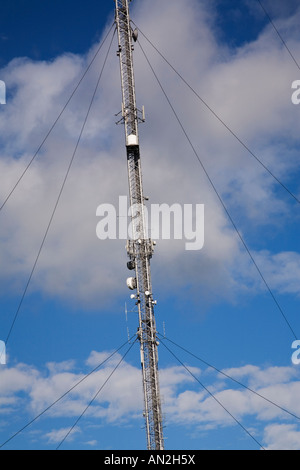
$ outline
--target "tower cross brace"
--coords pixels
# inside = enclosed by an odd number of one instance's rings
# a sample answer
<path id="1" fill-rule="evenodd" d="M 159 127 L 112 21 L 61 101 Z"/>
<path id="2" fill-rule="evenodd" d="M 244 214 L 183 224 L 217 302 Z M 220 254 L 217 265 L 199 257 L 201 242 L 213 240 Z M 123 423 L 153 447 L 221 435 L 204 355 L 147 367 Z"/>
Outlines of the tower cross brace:
<path id="1" fill-rule="evenodd" d="M 140 349 L 144 398 L 144 414 L 146 429 L 147 446 L 148 450 L 164 450 L 162 414 L 158 370 L 158 363 L 156 327 L 154 313 L 154 301 L 153 297 L 150 267 L 150 260 L 153 254 L 153 242 L 146 234 L 145 213 L 145 201 L 143 189 L 138 129 L 139 118 L 136 103 L 135 84 L 132 52 L 133 48 L 133 38 L 136 38 L 131 26 L 128 0 L 115 0 L 116 8 L 116 22 L 119 42 L 118 53 L 120 63 L 122 98 L 122 119 L 125 129 L 125 140 L 127 157 L 130 203 L 131 211 L 132 239 L 127 241 L 127 252 L 130 260 L 127 265 L 130 269 L 135 270 L 135 278 L 131 278 L 131 288 L 136 289 L 136 298 L 139 319 L 138 336 L 140 344 Z"/>

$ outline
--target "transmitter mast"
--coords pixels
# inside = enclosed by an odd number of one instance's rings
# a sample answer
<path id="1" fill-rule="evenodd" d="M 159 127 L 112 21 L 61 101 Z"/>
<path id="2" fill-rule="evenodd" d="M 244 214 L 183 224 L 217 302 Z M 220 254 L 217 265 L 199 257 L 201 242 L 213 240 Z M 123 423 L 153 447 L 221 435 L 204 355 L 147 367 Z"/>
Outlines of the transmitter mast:
<path id="1" fill-rule="evenodd" d="M 144 121 L 144 113 L 137 110 L 136 104 L 135 85 L 132 53 L 133 49 L 133 44 L 137 39 L 137 30 L 132 30 L 129 12 L 129 0 L 115 0 L 116 6 L 116 21 L 119 45 L 117 53 L 120 59 L 122 98 L 122 119 L 125 129 L 125 140 L 127 156 L 130 201 L 131 211 L 131 222 L 133 234 L 132 239 L 127 241 L 127 252 L 130 259 L 126 266 L 135 273 L 135 277 L 127 278 L 128 289 L 136 290 L 136 294 L 131 295 L 137 302 L 139 320 L 138 335 L 140 343 L 140 348 L 144 397 L 144 413 L 146 428 L 147 446 L 148 450 L 164 450 L 162 417 L 158 369 L 157 341 L 154 311 L 155 302 L 153 298 L 150 268 L 150 260 L 153 254 L 154 243 L 148 236 L 146 232 L 145 215 L 145 200 L 143 192 L 138 126 L 139 121 Z"/>

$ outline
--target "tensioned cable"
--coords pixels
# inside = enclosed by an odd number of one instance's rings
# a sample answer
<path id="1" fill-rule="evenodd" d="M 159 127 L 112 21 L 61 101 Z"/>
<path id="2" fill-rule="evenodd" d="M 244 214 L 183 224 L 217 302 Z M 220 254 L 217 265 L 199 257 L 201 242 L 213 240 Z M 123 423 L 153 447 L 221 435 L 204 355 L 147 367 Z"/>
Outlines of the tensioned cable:
<path id="1" fill-rule="evenodd" d="M 210 368 L 214 369 L 217 372 L 239 385 L 266 401 L 273 405 L 282 411 L 299 420 L 300 420 L 300 417 L 281 406 L 247 386 L 231 376 L 223 371 L 214 366 L 185 348 L 179 345 L 179 344 L 164 336 L 159 333 L 159 337 L 168 341 L 179 348 L 183 351 L 187 353 L 191 356 L 198 360 Z"/>
<path id="2" fill-rule="evenodd" d="M 300 70 L 300 67 L 295 57 L 288 46 L 275 24 L 265 7 L 260 0 L 257 0 L 258 3 L 264 12 L 270 23 L 279 37 L 287 51 L 299 70 Z"/>
<path id="3" fill-rule="evenodd" d="M 9 442 L 26 429 L 36 421 L 47 412 L 60 401 L 64 398 L 77 387 L 95 372 L 99 369 L 116 354 L 126 345 L 131 342 L 136 335 L 135 334 L 128 340 L 112 353 L 103 361 L 100 364 L 87 374 L 68 390 L 51 404 L 36 416 L 29 422 L 24 426 L 16 432 L 8 439 L 0 445 L 0 449 L 2 448 Z"/>
<path id="4" fill-rule="evenodd" d="M 283 310 L 266 280 L 261 270 L 255 260 L 251 252 L 242 236 L 237 227 L 231 215 L 210 176 L 198 154 L 187 133 L 176 111 L 164 89 L 146 54 L 139 41 L 138 42 L 140 47 L 146 60 L 156 79 L 168 103 L 186 138 L 203 170 L 209 181 L 213 189 L 237 234 L 254 265 L 261 278 L 273 300 L 293 335 L 295 339 L 298 339 Z"/>
<path id="5" fill-rule="evenodd" d="M 167 347 L 162 339 L 160 339 L 161 343 L 170 353 L 184 368 L 202 387 L 224 410 L 252 439 L 256 442 L 262 450 L 266 450 L 262 445 L 247 429 L 222 403 L 190 370 L 174 353 L 171 349 Z"/>
<path id="6" fill-rule="evenodd" d="M 31 281 L 43 248 L 59 203 L 64 189 L 76 154 L 91 110 L 102 76 L 112 44 L 116 31 L 114 31 L 100 74 L 95 87 L 84 121 L 72 156 L 65 176 L 60 190 L 53 210 L 48 224 L 32 269 L 27 282 L 22 296 L 15 314 L 13 321 L 6 339 L 6 344 L 7 344 L 20 311 L 22 305 L 29 287 Z"/>
<path id="7" fill-rule="evenodd" d="M 110 33 L 115 25 L 114 22 L 107 34 L 102 42 L 98 48 L 96 52 L 78 83 L 74 89 L 66 103 L 52 125 L 44 138 L 31 159 L 13 187 L 5 199 L 0 207 L 0 211 L 2 210 L 25 175 L 36 158 L 42 148 L 61 117 L 75 94 L 85 77 L 98 55 L 100 51 L 104 45 Z"/>
<path id="8" fill-rule="evenodd" d="M 101 386 L 97 392 L 92 399 L 85 408 L 81 414 L 74 423 L 68 431 L 60 443 L 57 447 L 56 450 L 60 450 L 59 449 L 64 442 L 68 437 L 78 423 L 80 419 L 84 416 L 88 409 L 93 403 L 96 399 L 105 386 L 111 378 L 132 348 L 137 341 L 138 339 L 137 337 L 134 342 L 133 342 L 125 353 L 121 358 L 117 365 L 114 368 L 105 381 Z"/>
<path id="9" fill-rule="evenodd" d="M 147 41 L 161 57 L 183 82 L 214 116 L 230 133 L 243 147 L 270 175 L 296 202 L 300 204 L 300 199 L 283 183 L 279 179 L 259 158 L 242 140 L 225 122 L 212 108 L 195 90 L 184 78 L 166 58 L 141 30 L 138 28 L 139 31 L 142 35 Z M 132 23 L 137 27 L 133 21 Z"/>

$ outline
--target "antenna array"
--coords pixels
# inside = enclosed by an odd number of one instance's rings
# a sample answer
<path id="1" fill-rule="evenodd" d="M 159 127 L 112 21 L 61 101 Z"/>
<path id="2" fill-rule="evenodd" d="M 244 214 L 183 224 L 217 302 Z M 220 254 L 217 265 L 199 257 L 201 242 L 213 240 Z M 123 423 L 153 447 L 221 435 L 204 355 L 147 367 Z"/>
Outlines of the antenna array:
<path id="1" fill-rule="evenodd" d="M 137 31 L 132 31 L 129 12 L 128 0 L 116 0 L 116 22 L 119 42 L 118 53 L 120 61 L 122 97 L 122 119 L 125 129 L 125 140 L 127 157 L 130 199 L 131 207 L 132 239 L 127 241 L 127 251 L 129 258 L 127 265 L 128 269 L 135 271 L 135 276 L 128 279 L 127 284 L 130 289 L 137 292 L 130 297 L 136 300 L 138 311 L 139 321 L 138 336 L 140 343 L 140 347 L 144 397 L 144 415 L 146 424 L 147 444 L 148 450 L 163 450 L 164 446 L 160 392 L 158 372 L 158 364 L 156 328 L 154 313 L 155 302 L 153 298 L 150 268 L 150 260 L 153 254 L 154 243 L 146 235 L 144 207 L 145 201 L 143 190 L 140 153 L 138 129 L 139 117 L 139 112 L 136 105 L 135 84 L 132 53 L 134 48 L 132 43 L 137 40 Z"/>

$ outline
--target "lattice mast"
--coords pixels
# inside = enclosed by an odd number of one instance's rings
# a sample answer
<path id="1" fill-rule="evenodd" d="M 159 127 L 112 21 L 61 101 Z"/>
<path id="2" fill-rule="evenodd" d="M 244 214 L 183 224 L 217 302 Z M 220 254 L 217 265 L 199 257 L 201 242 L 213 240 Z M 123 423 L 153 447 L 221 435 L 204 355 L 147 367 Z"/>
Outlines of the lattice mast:
<path id="1" fill-rule="evenodd" d="M 126 264 L 130 270 L 135 270 L 135 277 L 128 278 L 127 283 L 129 288 L 137 291 L 131 297 L 136 299 L 138 309 L 139 323 L 138 333 L 140 345 L 144 398 L 144 414 L 146 427 L 147 445 L 148 450 L 164 450 L 162 417 L 158 369 L 157 343 L 154 309 L 155 302 L 153 298 L 150 268 L 150 260 L 152 256 L 154 243 L 148 238 L 145 221 L 145 200 L 143 191 L 138 128 L 139 114 L 136 104 L 135 85 L 132 54 L 133 48 L 133 43 L 137 38 L 137 32 L 132 30 L 129 12 L 129 0 L 115 0 L 116 6 L 116 21 L 119 44 L 118 54 L 120 61 L 122 97 L 122 121 L 124 122 L 127 157 L 131 213 L 132 239 L 127 241 L 127 250 L 130 261 Z"/>

